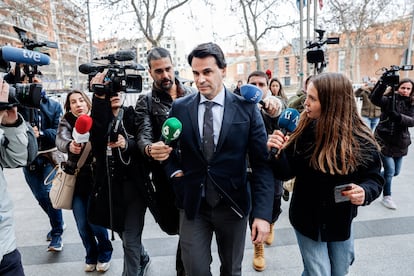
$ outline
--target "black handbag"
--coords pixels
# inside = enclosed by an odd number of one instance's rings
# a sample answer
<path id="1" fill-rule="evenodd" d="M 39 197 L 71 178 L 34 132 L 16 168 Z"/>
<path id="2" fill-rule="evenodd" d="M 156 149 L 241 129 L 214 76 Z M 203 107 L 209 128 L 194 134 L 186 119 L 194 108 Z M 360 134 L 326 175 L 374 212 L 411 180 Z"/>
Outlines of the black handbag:
<path id="1" fill-rule="evenodd" d="M 179 226 L 179 212 L 175 202 L 175 194 L 173 190 L 172 185 L 162 168 L 158 166 L 152 166 L 152 181 L 148 179 L 144 184 L 145 191 L 144 195 L 149 209 L 161 229 L 166 233 L 170 235 L 174 235 L 178 234 Z"/>

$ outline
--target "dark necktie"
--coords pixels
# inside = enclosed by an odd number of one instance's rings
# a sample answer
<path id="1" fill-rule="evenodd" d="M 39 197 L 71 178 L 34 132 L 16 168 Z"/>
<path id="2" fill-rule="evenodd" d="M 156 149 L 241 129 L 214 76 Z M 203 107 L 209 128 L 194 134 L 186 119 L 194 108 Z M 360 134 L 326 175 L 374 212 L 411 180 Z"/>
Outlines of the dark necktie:
<path id="1" fill-rule="evenodd" d="M 207 101 L 204 102 L 205 106 L 204 118 L 203 127 L 203 152 L 205 157 L 207 161 L 210 161 L 214 153 L 214 149 L 215 147 L 214 142 L 214 138 L 213 119 L 212 108 L 215 103 L 213 102 Z M 205 187 L 205 195 L 207 203 L 212 207 L 214 207 L 218 204 L 220 200 L 220 196 L 215 189 L 211 179 L 207 176 Z"/>
<path id="2" fill-rule="evenodd" d="M 214 137 L 213 120 L 212 107 L 214 106 L 214 102 L 206 101 L 205 103 L 204 101 L 205 107 L 204 117 L 203 128 L 203 152 L 205 157 L 207 161 L 209 161 L 213 155 L 214 151 Z"/>

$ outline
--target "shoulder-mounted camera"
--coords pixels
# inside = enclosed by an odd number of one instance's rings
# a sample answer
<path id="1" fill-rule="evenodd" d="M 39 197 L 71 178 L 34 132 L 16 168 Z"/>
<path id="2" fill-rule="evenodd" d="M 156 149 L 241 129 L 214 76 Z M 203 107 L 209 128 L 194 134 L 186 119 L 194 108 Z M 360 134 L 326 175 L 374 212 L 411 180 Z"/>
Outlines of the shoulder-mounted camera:
<path id="1" fill-rule="evenodd" d="M 142 77 L 138 74 L 128 74 L 126 70 L 138 71 L 142 71 L 146 69 L 142 65 L 132 62 L 128 64 L 123 63 L 127 61 L 131 61 L 135 59 L 135 52 L 130 50 L 121 50 L 113 54 L 97 58 L 94 58 L 95 62 L 82 64 L 79 67 L 79 71 L 84 74 L 88 74 L 89 78 L 89 82 L 98 72 L 102 72 L 106 69 L 108 69 L 104 80 L 105 84 L 94 84 L 89 90 L 99 95 L 110 95 L 108 96 L 116 95 L 117 92 L 122 91 L 128 93 L 138 93 L 142 91 Z M 107 60 L 109 64 L 99 64 L 96 60 Z"/>
<path id="2" fill-rule="evenodd" d="M 379 81 L 386 85 L 395 87 L 399 85 L 399 71 L 408 71 L 413 70 L 413 65 L 405 65 L 399 66 L 395 65 L 391 65 L 389 69 L 385 68 L 382 68 L 383 73 Z"/>

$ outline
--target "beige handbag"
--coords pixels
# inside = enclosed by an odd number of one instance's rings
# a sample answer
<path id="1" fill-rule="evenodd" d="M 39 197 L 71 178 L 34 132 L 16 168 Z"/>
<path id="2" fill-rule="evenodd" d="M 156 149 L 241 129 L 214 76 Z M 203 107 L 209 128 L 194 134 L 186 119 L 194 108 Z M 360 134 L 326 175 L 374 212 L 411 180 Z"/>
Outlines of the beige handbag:
<path id="1" fill-rule="evenodd" d="M 77 163 L 77 166 L 74 174 L 66 173 L 63 169 L 64 162 L 57 165 L 49 174 L 44 181 L 45 186 L 52 183 L 52 187 L 49 193 L 49 197 L 51 201 L 53 208 L 58 209 L 72 209 L 72 200 L 76 182 L 77 174 L 82 166 L 83 166 L 87 158 L 91 148 L 90 142 L 85 144 L 85 148 Z M 53 179 L 48 180 L 55 170 L 56 173 Z"/>

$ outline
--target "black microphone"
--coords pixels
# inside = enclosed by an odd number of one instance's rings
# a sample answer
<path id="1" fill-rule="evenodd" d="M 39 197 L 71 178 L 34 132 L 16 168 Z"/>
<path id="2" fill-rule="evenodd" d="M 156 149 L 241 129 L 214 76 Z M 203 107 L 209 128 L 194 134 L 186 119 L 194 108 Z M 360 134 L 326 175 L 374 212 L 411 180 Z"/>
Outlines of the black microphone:
<path id="1" fill-rule="evenodd" d="M 84 74 L 88 74 L 98 72 L 102 72 L 108 67 L 106 66 L 98 66 L 92 63 L 84 63 L 86 64 L 81 64 L 79 67 L 79 72 L 83 73 Z"/>
<path id="2" fill-rule="evenodd" d="M 127 61 L 134 60 L 136 56 L 135 52 L 130 50 L 119 50 L 121 51 L 117 51 L 114 55 L 115 60 L 120 61 Z"/>
<path id="3" fill-rule="evenodd" d="M 100 60 L 104 59 L 120 61 L 127 61 L 134 60 L 136 56 L 135 52 L 131 50 L 120 50 L 116 52 L 116 53 L 101 57 L 97 58 L 94 58 L 94 60 Z"/>
<path id="4" fill-rule="evenodd" d="M 296 128 L 298 123 L 300 114 L 299 113 L 296 109 L 290 108 L 286 108 L 281 114 L 278 121 L 278 125 L 280 129 L 285 136 L 289 131 L 289 133 L 293 132 Z M 269 160 L 274 156 L 278 154 L 279 150 L 278 148 L 272 147 L 268 157 Z"/>

